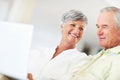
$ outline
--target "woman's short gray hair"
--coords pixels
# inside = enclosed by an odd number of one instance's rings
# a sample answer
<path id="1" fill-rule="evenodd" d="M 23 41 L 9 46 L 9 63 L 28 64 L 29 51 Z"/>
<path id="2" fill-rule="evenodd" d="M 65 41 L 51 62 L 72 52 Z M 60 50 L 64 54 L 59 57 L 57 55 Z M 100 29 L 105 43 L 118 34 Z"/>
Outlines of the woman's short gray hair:
<path id="1" fill-rule="evenodd" d="M 63 14 L 62 19 L 62 23 L 64 23 L 70 20 L 76 21 L 80 20 L 85 21 L 85 24 L 89 23 L 88 22 L 87 17 L 80 11 L 75 10 L 71 10 Z"/>
<path id="2" fill-rule="evenodd" d="M 116 7 L 110 6 L 111 7 L 106 7 L 100 10 L 102 11 L 99 12 L 103 13 L 101 12 L 114 12 L 115 14 L 114 13 L 116 23 L 116 27 L 119 28 L 120 28 L 120 9 Z"/>

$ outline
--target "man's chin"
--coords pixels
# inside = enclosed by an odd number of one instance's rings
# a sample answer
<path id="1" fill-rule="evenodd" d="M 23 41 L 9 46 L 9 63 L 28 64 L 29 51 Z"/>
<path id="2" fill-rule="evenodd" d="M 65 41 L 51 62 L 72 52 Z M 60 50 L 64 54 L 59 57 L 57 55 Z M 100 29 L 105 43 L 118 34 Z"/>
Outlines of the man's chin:
<path id="1" fill-rule="evenodd" d="M 103 43 L 99 43 L 99 45 L 103 48 L 105 48 L 105 44 Z"/>

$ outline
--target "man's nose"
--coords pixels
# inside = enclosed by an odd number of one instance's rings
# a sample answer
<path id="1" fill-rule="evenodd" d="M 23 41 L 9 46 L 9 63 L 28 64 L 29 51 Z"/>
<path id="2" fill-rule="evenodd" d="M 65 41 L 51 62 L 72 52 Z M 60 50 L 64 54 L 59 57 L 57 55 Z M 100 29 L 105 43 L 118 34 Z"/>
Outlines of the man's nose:
<path id="1" fill-rule="evenodd" d="M 102 29 L 100 27 L 97 31 L 98 36 L 99 35 L 102 35 L 103 33 Z"/>

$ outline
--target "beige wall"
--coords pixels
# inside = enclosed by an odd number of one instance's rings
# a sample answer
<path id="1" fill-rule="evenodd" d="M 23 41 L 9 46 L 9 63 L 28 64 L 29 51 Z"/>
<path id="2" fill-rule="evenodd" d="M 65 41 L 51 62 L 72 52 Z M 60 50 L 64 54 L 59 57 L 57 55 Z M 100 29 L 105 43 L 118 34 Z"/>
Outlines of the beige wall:
<path id="1" fill-rule="evenodd" d="M 11 10 L 8 17 L 8 21 L 15 22 L 29 23 L 31 20 L 32 13 L 35 5 L 36 0 L 13 0 L 13 4 L 12 5 Z"/>

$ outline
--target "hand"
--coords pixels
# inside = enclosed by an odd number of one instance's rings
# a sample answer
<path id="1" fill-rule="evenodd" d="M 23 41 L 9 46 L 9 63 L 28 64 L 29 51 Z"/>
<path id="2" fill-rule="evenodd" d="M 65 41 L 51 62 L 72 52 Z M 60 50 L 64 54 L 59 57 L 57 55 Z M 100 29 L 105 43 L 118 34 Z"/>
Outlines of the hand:
<path id="1" fill-rule="evenodd" d="M 33 80 L 32 74 L 30 73 L 29 72 L 27 76 L 28 80 Z"/>

